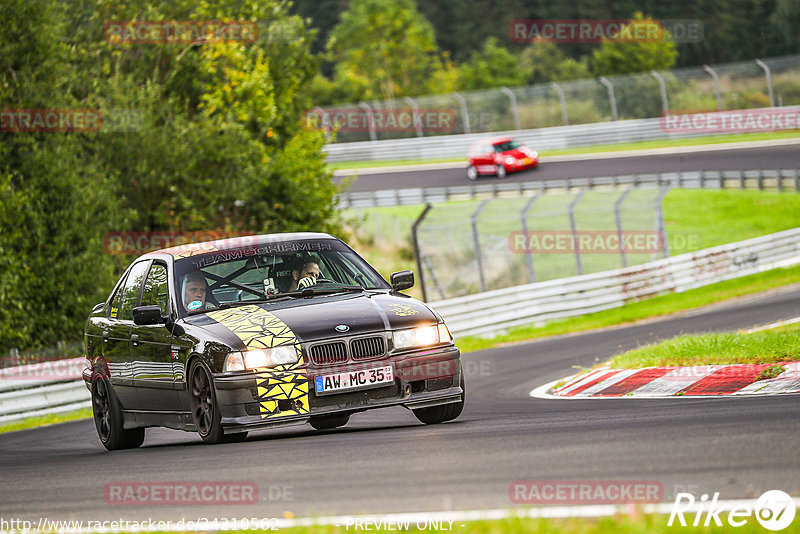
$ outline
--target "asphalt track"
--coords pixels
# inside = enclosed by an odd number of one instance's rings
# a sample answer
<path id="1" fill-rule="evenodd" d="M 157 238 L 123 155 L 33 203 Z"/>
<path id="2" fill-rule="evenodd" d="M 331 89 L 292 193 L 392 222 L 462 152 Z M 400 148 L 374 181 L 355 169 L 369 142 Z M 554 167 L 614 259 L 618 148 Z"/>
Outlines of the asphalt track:
<path id="1" fill-rule="evenodd" d="M 531 181 L 616 175 L 707 170 L 734 170 L 796 168 L 800 167 L 800 145 L 788 145 L 741 149 L 714 150 L 710 151 L 627 157 L 622 154 L 616 158 L 550 162 L 543 161 L 537 169 L 508 175 L 505 182 Z M 463 168 L 450 169 L 383 173 L 358 175 L 349 186 L 350 191 L 367 191 L 404 188 L 435 187 L 470 184 Z M 485 183 L 498 180 L 493 176 L 484 176 L 475 183 Z M 340 182 L 342 178 L 338 177 L 335 181 Z"/>
<path id="2" fill-rule="evenodd" d="M 682 332 L 733 330 L 800 315 L 800 286 L 627 327 L 507 346 L 466 355 L 467 405 L 459 420 L 436 426 L 423 426 L 401 407 L 356 414 L 345 428 L 319 433 L 306 426 L 258 432 L 239 444 L 205 446 L 195 434 L 150 428 L 142 449 L 109 453 L 102 448 L 90 420 L 0 435 L 0 475 L 5 485 L 0 500 L 1 518 L 109 520 L 179 519 L 282 516 L 287 510 L 297 517 L 310 515 L 510 508 L 509 485 L 514 480 L 653 480 L 663 484 L 665 501 L 671 501 L 675 491 L 720 492 L 720 499 L 755 498 L 768 489 L 781 489 L 796 497 L 800 492 L 800 396 L 699 399 L 544 400 L 529 397 L 532 388 L 571 373 L 573 365 L 588 366 L 616 351 Z M 199 481 L 255 482 L 259 489 L 260 503 L 247 505 L 111 506 L 104 501 L 104 486 L 110 482 Z"/>

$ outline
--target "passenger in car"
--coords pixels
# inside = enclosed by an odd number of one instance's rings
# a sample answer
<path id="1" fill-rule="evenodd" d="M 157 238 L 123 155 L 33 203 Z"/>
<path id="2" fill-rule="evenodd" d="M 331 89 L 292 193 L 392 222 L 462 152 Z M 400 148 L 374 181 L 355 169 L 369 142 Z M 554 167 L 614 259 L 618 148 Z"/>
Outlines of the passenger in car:
<path id="1" fill-rule="evenodd" d="M 182 300 L 184 307 L 187 311 L 191 311 L 199 309 L 205 309 L 208 307 L 206 302 L 208 289 L 208 285 L 201 271 L 195 271 L 184 276 L 182 286 Z"/>

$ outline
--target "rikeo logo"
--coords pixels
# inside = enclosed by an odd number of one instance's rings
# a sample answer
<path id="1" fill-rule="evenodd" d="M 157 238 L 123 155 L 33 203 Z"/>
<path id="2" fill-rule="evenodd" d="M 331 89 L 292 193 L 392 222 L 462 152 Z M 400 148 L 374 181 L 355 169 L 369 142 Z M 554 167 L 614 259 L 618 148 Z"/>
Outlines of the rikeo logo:
<path id="1" fill-rule="evenodd" d="M 724 526 L 720 514 L 727 511 L 727 523 L 732 527 L 739 527 L 744 526 L 753 515 L 760 525 L 768 530 L 775 531 L 783 530 L 791 524 L 795 516 L 796 508 L 794 501 L 791 496 L 780 490 L 769 490 L 761 495 L 753 507 L 747 504 L 730 506 L 718 502 L 719 493 L 715 492 L 710 501 L 707 494 L 703 494 L 698 503 L 692 493 L 678 493 L 674 502 L 667 525 L 672 527 L 676 517 L 681 526 L 688 526 L 683 513 L 690 515 L 694 512 L 694 519 L 691 526 L 699 526 L 704 516 L 703 527 L 709 527 L 712 521 L 717 526 Z"/>

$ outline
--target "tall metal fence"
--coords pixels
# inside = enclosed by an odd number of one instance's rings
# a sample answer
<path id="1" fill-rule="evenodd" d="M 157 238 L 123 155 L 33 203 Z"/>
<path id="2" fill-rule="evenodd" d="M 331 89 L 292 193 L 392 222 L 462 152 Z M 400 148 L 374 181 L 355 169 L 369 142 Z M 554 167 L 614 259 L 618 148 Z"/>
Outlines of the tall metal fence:
<path id="1" fill-rule="evenodd" d="M 692 251 L 708 246 L 700 235 L 667 233 L 661 207 L 663 198 L 669 188 L 760 190 L 800 192 L 800 169 L 760 170 L 704 171 L 599 177 L 512 183 L 507 182 L 341 194 L 340 207 L 349 208 L 349 215 L 359 217 L 359 239 L 379 244 L 387 249 L 406 251 L 409 260 L 416 257 L 419 285 L 424 300 L 438 300 L 560 278 L 639 265 L 656 259 Z M 379 206 L 398 206 L 390 212 L 359 210 Z"/>
<path id="2" fill-rule="evenodd" d="M 418 221 L 415 230 L 415 245 L 424 298 L 445 299 L 507 287 L 642 264 L 670 254 L 663 221 L 662 200 L 668 188 L 659 188 L 630 188 L 619 191 L 592 191 L 585 189 L 569 193 L 535 194 L 529 197 L 487 199 L 430 206 Z"/>
<path id="3" fill-rule="evenodd" d="M 480 91 L 413 97 L 400 100 L 364 102 L 334 107 L 317 107 L 308 111 L 309 122 L 330 132 L 338 130 L 331 142 L 340 143 L 545 128 L 550 127 L 658 117 L 668 112 L 679 113 L 750 109 L 800 104 L 800 54 L 778 58 L 619 76 Z"/>

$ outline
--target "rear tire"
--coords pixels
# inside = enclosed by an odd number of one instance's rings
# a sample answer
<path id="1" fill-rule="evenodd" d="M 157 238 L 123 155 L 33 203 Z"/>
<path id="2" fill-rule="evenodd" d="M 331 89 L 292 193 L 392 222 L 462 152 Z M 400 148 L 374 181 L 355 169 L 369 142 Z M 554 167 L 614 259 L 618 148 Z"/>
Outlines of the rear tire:
<path id="1" fill-rule="evenodd" d="M 91 393 L 93 417 L 99 438 L 108 451 L 136 448 L 142 445 L 145 435 L 145 428 L 124 429 L 122 415 L 118 400 L 105 376 L 99 373 L 95 373 L 92 378 Z"/>
<path id="2" fill-rule="evenodd" d="M 468 179 L 475 181 L 478 177 L 478 171 L 476 167 L 472 165 L 471 165 L 469 166 L 468 166 L 466 171 Z"/>
<path id="3" fill-rule="evenodd" d="M 460 402 L 412 410 L 419 421 L 425 424 L 437 424 L 455 419 L 462 413 L 465 402 L 465 384 L 463 372 L 462 370 L 459 384 L 462 390 Z"/>
<path id="4" fill-rule="evenodd" d="M 309 423 L 315 430 L 325 430 L 337 428 L 345 425 L 349 422 L 350 413 L 345 415 L 315 416 L 310 418 Z"/>
<path id="5" fill-rule="evenodd" d="M 496 171 L 496 175 L 498 179 L 502 179 L 506 178 L 507 174 L 507 170 L 503 164 L 498 164 L 497 167 Z"/>

